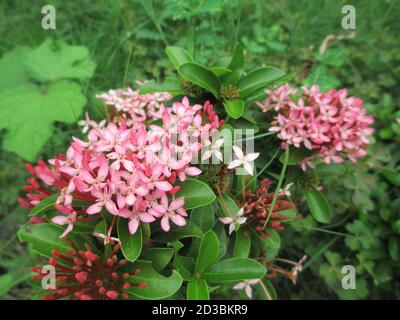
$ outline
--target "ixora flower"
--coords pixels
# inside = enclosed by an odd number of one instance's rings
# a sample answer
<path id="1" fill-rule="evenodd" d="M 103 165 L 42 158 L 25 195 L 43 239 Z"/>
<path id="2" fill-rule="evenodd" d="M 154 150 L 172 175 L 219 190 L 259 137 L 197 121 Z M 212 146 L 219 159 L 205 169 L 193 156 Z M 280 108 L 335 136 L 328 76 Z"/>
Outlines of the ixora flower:
<path id="1" fill-rule="evenodd" d="M 223 157 L 221 152 L 220 149 L 222 146 L 224 142 L 224 139 L 221 138 L 212 143 L 208 140 L 207 140 L 205 144 L 205 148 L 208 148 L 206 152 L 203 153 L 202 160 L 204 161 L 210 158 L 214 155 L 218 160 L 223 161 Z"/>
<path id="2" fill-rule="evenodd" d="M 157 117 L 161 118 L 161 112 L 164 107 L 164 103 L 170 100 L 172 97 L 169 93 L 163 92 L 148 94 L 140 94 L 138 90 L 134 90 L 128 87 L 123 89 L 109 90 L 108 92 L 99 94 L 95 97 L 102 100 L 106 105 L 114 107 L 117 112 L 122 112 L 126 117 L 130 123 L 141 122 L 145 122 L 149 117 Z M 138 86 L 142 85 L 142 82 L 137 81 Z"/>
<path id="3" fill-rule="evenodd" d="M 242 149 L 236 146 L 233 146 L 234 154 L 235 152 L 236 159 L 230 162 L 227 169 L 231 169 L 236 168 L 242 166 L 249 175 L 253 175 L 253 167 L 251 163 L 252 162 L 259 157 L 259 153 L 250 153 L 245 155 L 242 150 Z"/>
<path id="4" fill-rule="evenodd" d="M 238 212 L 234 216 L 230 217 L 220 217 L 219 219 L 222 223 L 227 224 L 229 224 L 229 234 L 230 234 L 236 229 L 236 225 L 241 225 L 245 223 L 247 218 L 245 217 L 244 216 L 244 209 L 242 208 L 240 208 Z"/>
<path id="5" fill-rule="evenodd" d="M 248 219 L 248 223 L 255 228 L 255 229 L 262 237 L 266 238 L 271 237 L 265 227 L 268 227 L 281 232 L 284 228 L 281 224 L 289 219 L 289 218 L 280 212 L 287 212 L 291 209 L 295 209 L 294 203 L 287 199 L 288 194 L 280 191 L 271 212 L 271 207 L 274 197 L 275 192 L 270 192 L 271 182 L 267 179 L 263 179 L 260 183 L 260 185 L 256 192 L 253 193 L 250 188 L 245 192 L 243 202 L 244 215 Z"/>
<path id="6" fill-rule="evenodd" d="M 262 280 L 258 279 L 253 279 L 251 280 L 246 280 L 241 282 L 237 284 L 232 288 L 235 290 L 239 290 L 244 289 L 246 294 L 250 300 L 252 297 L 252 292 L 253 294 L 252 287 L 252 286 L 257 284 Z"/>
<path id="7" fill-rule="evenodd" d="M 313 162 L 317 156 L 328 164 L 334 162 L 339 163 L 343 162 L 345 156 L 353 162 L 366 155 L 365 148 L 370 144 L 369 137 L 374 131 L 370 126 L 374 121 L 372 117 L 367 115 L 362 100 L 356 97 L 347 97 L 347 89 L 331 90 L 325 93 L 321 93 L 319 87 L 315 85 L 309 89 L 302 87 L 300 93 L 286 84 L 274 91 L 267 90 L 268 98 L 262 103 L 257 104 L 264 112 L 275 111 L 274 124 L 269 130 L 277 133 L 278 138 L 282 140 L 282 149 L 291 144 L 297 148 L 303 147 L 316 152 L 313 156 L 305 158 L 301 164 L 303 169 L 314 166 Z"/>
<path id="8" fill-rule="evenodd" d="M 148 286 L 146 282 L 133 283 L 136 275 L 140 274 L 141 270 L 137 269 L 132 272 L 124 271 L 122 267 L 128 263 L 127 259 L 118 259 L 117 254 L 120 248 L 120 243 L 115 244 L 110 254 L 103 259 L 87 244 L 85 244 L 86 250 L 80 250 L 68 239 L 65 241 L 70 245 L 70 249 L 63 253 L 57 250 L 52 250 L 52 256 L 49 260 L 49 264 L 55 268 L 56 274 L 56 288 L 48 287 L 49 292 L 43 296 L 43 299 L 49 300 L 62 299 L 85 300 L 105 300 L 126 299 L 130 297 L 126 290 L 133 286 L 144 287 Z M 42 281 L 42 279 L 49 276 L 40 266 L 31 268 L 36 274 L 32 279 Z"/>
<path id="9" fill-rule="evenodd" d="M 195 176 L 201 174 L 201 170 L 190 165 L 193 158 L 197 157 L 203 145 L 197 141 L 192 141 L 186 138 L 198 134 L 204 143 L 214 135 L 222 123 L 213 110 L 212 106 L 208 101 L 204 106 L 198 105 L 190 106 L 188 98 L 184 98 L 182 102 L 175 102 L 170 109 L 160 104 L 162 127 L 152 124 L 150 128 L 141 122 L 130 121 L 133 125 L 129 126 L 125 119 L 121 119 L 116 123 L 110 123 L 105 126 L 96 126 L 87 133 L 87 142 L 74 137 L 65 155 L 49 160 L 50 167 L 41 160 L 35 167 L 27 163 L 27 168 L 34 177 L 28 180 L 29 185 L 25 186 L 28 200 L 20 199 L 20 203 L 26 207 L 31 208 L 54 193 L 59 193 L 56 208 L 65 215 L 52 218 L 54 223 L 68 226 L 62 236 L 66 236 L 73 228 L 74 222 L 86 219 L 86 215 L 101 218 L 100 211 L 106 210 L 114 216 L 129 219 L 129 231 L 133 234 L 137 231 L 140 221 L 150 223 L 160 219 L 163 231 L 169 231 L 169 220 L 179 226 L 185 225 L 186 212 L 183 208 L 184 198 L 173 199 L 180 186 L 174 186 L 177 179 L 184 181 L 187 176 Z M 73 205 L 78 199 L 88 204 L 84 211 Z"/>

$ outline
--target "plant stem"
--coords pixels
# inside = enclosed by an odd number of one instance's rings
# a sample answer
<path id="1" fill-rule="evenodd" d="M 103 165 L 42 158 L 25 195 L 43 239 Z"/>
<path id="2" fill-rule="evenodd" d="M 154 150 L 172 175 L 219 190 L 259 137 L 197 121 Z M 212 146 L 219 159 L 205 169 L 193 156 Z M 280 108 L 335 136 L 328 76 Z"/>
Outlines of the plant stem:
<path id="1" fill-rule="evenodd" d="M 268 223 L 274 208 L 276 202 L 278 197 L 279 191 L 281 189 L 286 170 L 289 157 L 289 146 L 286 146 L 284 161 L 280 175 L 274 194 L 273 200 L 270 207 L 269 212 L 263 227 L 265 229 Z"/>

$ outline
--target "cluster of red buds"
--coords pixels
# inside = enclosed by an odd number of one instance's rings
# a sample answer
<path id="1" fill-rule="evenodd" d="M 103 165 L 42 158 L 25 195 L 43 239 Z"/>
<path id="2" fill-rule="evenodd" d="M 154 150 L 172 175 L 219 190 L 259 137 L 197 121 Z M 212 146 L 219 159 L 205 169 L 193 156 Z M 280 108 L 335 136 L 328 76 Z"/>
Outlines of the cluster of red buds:
<path id="1" fill-rule="evenodd" d="M 207 123 L 211 125 L 211 129 L 217 129 L 221 128 L 224 123 L 224 119 L 219 120 L 219 118 L 217 114 L 214 110 L 214 108 L 212 104 L 208 101 L 204 104 L 200 114 L 202 119 L 203 119 L 203 125 Z"/>
<path id="2" fill-rule="evenodd" d="M 127 259 L 118 259 L 117 254 L 120 248 L 120 243 L 115 244 L 110 254 L 103 261 L 99 255 L 95 254 L 89 245 L 85 244 L 86 251 L 80 250 L 68 239 L 65 240 L 72 247 L 64 253 L 57 250 L 52 250 L 52 256 L 49 260 L 49 264 L 55 267 L 57 287 L 53 289 L 49 285 L 48 289 L 50 293 L 43 296 L 45 300 L 65 299 L 82 300 L 101 300 L 128 299 L 129 295 L 126 292 L 131 286 L 146 287 L 148 283 L 142 282 L 135 284 L 131 282 L 127 279 L 138 274 L 142 271 L 138 268 L 133 272 L 128 272 L 122 271 L 124 265 L 128 263 Z M 33 276 L 33 280 L 41 280 L 49 274 L 43 272 L 42 267 L 33 267 L 32 271 L 38 274 Z"/>
<path id="3" fill-rule="evenodd" d="M 272 183 L 267 179 L 263 179 L 260 183 L 258 190 L 254 193 L 249 187 L 244 195 L 244 202 L 242 206 L 244 209 L 244 214 L 247 218 L 247 223 L 251 225 L 264 237 L 269 237 L 270 235 L 264 227 L 266 221 L 268 227 L 276 229 L 278 231 L 282 231 L 284 228 L 282 223 L 288 219 L 288 217 L 280 213 L 282 211 L 295 208 L 294 203 L 290 201 L 284 193 L 279 193 L 276 202 L 270 214 L 270 211 L 274 196 L 274 192 L 270 192 L 268 191 Z"/>
<path id="4" fill-rule="evenodd" d="M 55 193 L 63 195 L 63 190 L 67 190 L 67 188 L 70 184 L 70 176 L 58 170 L 54 171 L 44 161 L 40 160 L 36 166 L 26 162 L 26 167 L 33 177 L 32 177 L 27 180 L 28 184 L 24 186 L 24 190 L 28 192 L 25 196 L 29 199 L 19 198 L 18 200 L 20 204 L 28 209 L 31 209 L 41 201 Z M 92 202 L 96 200 L 90 193 L 83 193 L 75 189 L 71 193 L 74 199 L 78 199 L 83 201 Z M 61 161 L 65 161 L 66 159 L 65 155 L 61 154 L 56 157 Z M 41 184 L 39 181 L 45 182 Z M 53 188 L 49 188 L 50 185 Z"/>

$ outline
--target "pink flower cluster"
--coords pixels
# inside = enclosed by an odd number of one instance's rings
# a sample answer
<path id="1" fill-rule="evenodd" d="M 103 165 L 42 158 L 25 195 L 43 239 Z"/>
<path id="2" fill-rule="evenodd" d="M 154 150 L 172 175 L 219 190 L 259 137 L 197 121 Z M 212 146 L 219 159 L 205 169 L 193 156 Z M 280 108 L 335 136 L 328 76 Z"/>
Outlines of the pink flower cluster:
<path id="1" fill-rule="evenodd" d="M 123 119 L 118 124 L 110 123 L 106 126 L 91 129 L 88 133 L 86 142 L 74 137 L 72 143 L 65 154 L 49 161 L 51 169 L 42 161 L 35 167 L 28 164 L 29 171 L 46 185 L 55 187 L 61 191 L 56 207 L 63 214 L 52 218 L 55 224 L 68 225 L 63 237 L 72 229 L 74 223 L 83 219 L 81 215 L 98 215 L 104 208 L 113 215 L 129 219 L 129 230 L 133 235 L 139 226 L 140 221 L 150 223 L 161 218 L 161 226 L 164 231 L 170 230 L 170 221 L 179 226 L 185 225 L 184 198 L 174 198 L 179 187 L 174 185 L 176 178 L 183 182 L 187 176 L 198 176 L 202 170 L 189 164 L 197 156 L 203 145 L 195 137 L 208 141 L 218 129 L 222 123 L 214 111 L 212 105 L 207 101 L 204 106 L 198 105 L 190 106 L 188 99 L 184 98 L 182 102 L 176 102 L 169 108 L 162 106 L 162 126 L 152 125 L 147 128 L 143 122 L 133 122 L 129 128 Z M 27 196 L 30 201 L 20 199 L 20 203 L 30 208 L 54 192 L 40 184 L 34 177 L 24 189 L 31 192 Z M 84 211 L 75 211 L 74 206 L 74 199 L 84 200 L 92 204 Z"/>
<path id="2" fill-rule="evenodd" d="M 269 95 L 263 103 L 257 102 L 258 106 L 265 112 L 272 110 L 278 111 L 274 118 L 274 125 L 268 130 L 278 132 L 278 136 L 282 141 L 282 149 L 291 144 L 297 148 L 303 146 L 310 150 L 315 150 L 316 154 L 303 160 L 301 164 L 304 170 L 308 167 L 315 167 L 314 161 L 317 156 L 328 164 L 333 162 L 342 163 L 345 155 L 353 162 L 366 155 L 365 147 L 371 143 L 368 138 L 374 131 L 370 126 L 374 121 L 373 117 L 367 115 L 362 100 L 356 97 L 347 97 L 347 89 L 333 90 L 321 94 L 319 87 L 315 85 L 308 89 L 303 86 L 299 95 L 297 89 L 293 89 L 287 83 L 273 91 L 266 91 Z"/>
<path id="3" fill-rule="evenodd" d="M 107 92 L 96 95 L 97 98 L 102 100 L 107 105 L 115 107 L 117 111 L 123 113 L 126 117 L 126 121 L 128 126 L 136 122 L 144 122 L 149 118 L 161 118 L 163 109 L 165 108 L 164 103 L 170 100 L 172 97 L 168 92 L 162 92 L 147 94 L 140 94 L 138 90 L 134 90 L 130 87 L 121 89 L 111 90 Z M 137 81 L 138 85 L 142 85 L 142 82 Z"/>

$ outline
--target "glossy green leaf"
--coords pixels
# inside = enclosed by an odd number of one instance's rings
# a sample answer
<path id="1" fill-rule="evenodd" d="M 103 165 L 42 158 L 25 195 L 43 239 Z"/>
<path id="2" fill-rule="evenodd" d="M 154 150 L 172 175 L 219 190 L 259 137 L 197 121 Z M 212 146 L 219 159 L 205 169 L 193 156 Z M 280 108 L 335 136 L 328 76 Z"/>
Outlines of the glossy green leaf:
<path id="1" fill-rule="evenodd" d="M 198 226 L 205 232 L 213 228 L 216 222 L 214 210 L 213 206 L 210 203 L 209 205 L 203 206 L 192 210 L 192 211 L 190 215 L 190 220 L 196 224 Z"/>
<path id="2" fill-rule="evenodd" d="M 254 92 L 260 89 L 264 88 L 268 85 L 281 78 L 285 75 L 285 72 L 277 68 L 273 67 L 262 67 L 264 68 L 257 69 L 251 72 L 245 76 L 241 78 L 237 84 L 242 98 L 246 98 L 247 97 Z"/>
<path id="3" fill-rule="evenodd" d="M 204 279 L 193 279 L 189 281 L 187 288 L 187 300 L 209 300 L 210 296 L 209 295 L 209 291 L 207 283 Z"/>
<path id="4" fill-rule="evenodd" d="M 64 252 L 71 247 L 66 243 L 65 239 L 60 238 L 62 231 L 58 228 L 52 224 L 44 223 L 42 224 L 38 224 L 30 225 L 22 227 L 18 233 L 19 240 L 31 243 L 34 251 L 38 253 L 47 257 L 51 257 L 51 251 L 54 249 Z M 83 242 L 89 242 L 89 239 L 76 235 L 71 235 L 68 237 L 79 247 L 83 247 Z"/>
<path id="5" fill-rule="evenodd" d="M 233 253 L 233 257 L 238 258 L 246 258 L 249 256 L 251 245 L 251 235 L 249 231 L 245 228 L 240 228 L 235 234 L 235 241 Z"/>
<path id="6" fill-rule="evenodd" d="M 182 256 L 178 254 L 176 254 L 174 259 L 173 262 L 173 266 L 179 273 L 183 278 L 186 282 L 191 280 L 194 272 L 195 262 L 193 258 L 191 257 Z"/>
<path id="7" fill-rule="evenodd" d="M 281 240 L 279 234 L 275 229 L 271 228 L 267 228 L 266 231 L 266 233 L 270 236 L 265 238 L 260 236 L 259 238 L 262 243 L 263 246 L 265 251 L 267 251 L 271 249 L 280 249 Z"/>
<path id="8" fill-rule="evenodd" d="M 202 278 L 209 282 L 224 282 L 239 281 L 251 279 L 255 279 L 260 278 L 264 276 L 266 271 L 264 266 L 258 262 L 252 259 L 244 258 L 232 258 L 217 262 L 206 269 L 202 274 Z"/>
<path id="9" fill-rule="evenodd" d="M 184 182 L 177 183 L 181 188 L 175 197 L 185 197 L 185 202 L 184 207 L 186 210 L 200 207 L 213 203 L 216 197 L 214 193 L 210 187 L 205 183 L 199 180 L 196 180 L 191 178 L 187 178 Z"/>
<path id="10" fill-rule="evenodd" d="M 211 230 L 208 230 L 203 236 L 201 240 L 198 254 L 195 267 L 195 272 L 202 272 L 209 266 L 217 260 L 219 251 L 219 241 L 215 233 Z"/>
<path id="11" fill-rule="evenodd" d="M 309 190 L 305 192 L 305 197 L 309 208 L 312 215 L 315 220 L 321 223 L 329 223 L 333 217 L 333 213 L 331 207 L 329 203 L 325 197 L 321 192 L 314 190 Z"/>
<path id="12" fill-rule="evenodd" d="M 218 203 L 222 211 L 224 217 L 225 216 L 233 216 L 237 214 L 239 210 L 239 209 L 235 201 L 232 197 L 225 193 L 224 192 L 222 199 L 221 198 L 217 198 Z"/>
<path id="13" fill-rule="evenodd" d="M 176 68 L 177 70 L 182 65 L 186 63 L 190 63 L 193 62 L 193 59 L 189 52 L 182 48 L 174 46 L 167 46 L 165 50 L 167 55 Z"/>
<path id="14" fill-rule="evenodd" d="M 148 248 L 142 252 L 140 259 L 143 260 L 151 261 L 153 266 L 155 270 L 159 271 L 164 269 L 172 259 L 175 250 L 172 248 Z"/>
<path id="15" fill-rule="evenodd" d="M 203 235 L 203 231 L 195 224 L 191 221 L 187 219 L 187 224 L 183 227 L 172 224 L 170 229 L 167 233 L 159 228 L 155 228 L 154 231 L 158 231 L 152 234 L 152 240 L 163 243 L 172 242 L 184 238 L 196 237 L 200 237 Z"/>
<path id="16" fill-rule="evenodd" d="M 121 250 L 124 256 L 127 260 L 132 262 L 136 260 L 139 256 L 141 252 L 142 248 L 142 231 L 140 225 L 134 235 L 130 234 L 128 226 L 128 219 L 119 218 L 118 223 L 118 227 L 117 225 L 118 233 L 118 237 L 121 243 Z"/>
<path id="17" fill-rule="evenodd" d="M 223 103 L 225 110 L 229 116 L 235 119 L 237 119 L 241 117 L 243 113 L 244 109 L 244 104 L 243 100 L 238 99 L 234 99 L 236 100 L 227 101 Z"/>
<path id="18" fill-rule="evenodd" d="M 231 70 L 226 68 L 220 67 L 212 67 L 208 69 L 216 76 L 219 77 L 227 74 L 232 72 Z"/>
<path id="19" fill-rule="evenodd" d="M 240 44 L 238 42 L 235 46 L 234 51 L 231 62 L 230 63 L 228 67 L 228 68 L 232 70 L 239 69 L 243 69 L 244 65 L 244 55 L 243 50 Z"/>
<path id="20" fill-rule="evenodd" d="M 61 196 L 58 193 L 51 195 L 48 197 L 39 202 L 34 208 L 33 207 L 29 213 L 29 216 L 35 216 L 41 213 L 47 212 L 49 210 L 54 209 L 54 206 L 58 197 Z"/>
<path id="21" fill-rule="evenodd" d="M 219 88 L 220 86 L 218 78 L 211 71 L 200 65 L 193 63 L 185 63 L 179 67 L 179 73 L 185 78 L 189 81 L 198 86 L 210 92 L 217 98 L 219 97 Z"/>
<path id="22" fill-rule="evenodd" d="M 137 284 L 141 282 L 146 282 L 147 286 L 143 288 L 135 286 L 131 286 L 127 291 L 128 293 L 133 295 L 139 298 L 146 299 L 155 300 L 160 299 L 164 299 L 169 297 L 176 293 L 180 288 L 182 284 L 183 280 L 177 271 L 173 270 L 171 275 L 167 277 L 160 274 L 153 269 L 151 262 L 138 260 L 134 263 L 134 267 L 140 269 L 140 273 L 127 279 L 128 281 Z"/>

